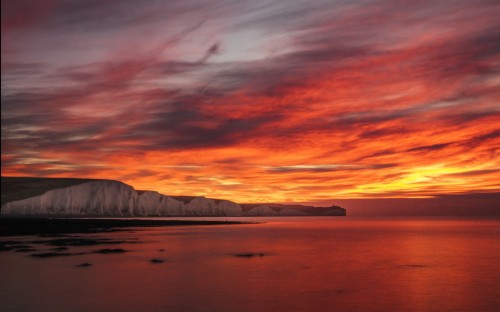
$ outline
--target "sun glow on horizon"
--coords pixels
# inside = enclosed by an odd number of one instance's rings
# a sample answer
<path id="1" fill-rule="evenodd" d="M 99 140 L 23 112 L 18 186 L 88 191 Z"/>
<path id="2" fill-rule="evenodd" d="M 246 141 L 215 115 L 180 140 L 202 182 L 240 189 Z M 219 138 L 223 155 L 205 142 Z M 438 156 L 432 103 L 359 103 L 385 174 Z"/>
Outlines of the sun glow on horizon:
<path id="1" fill-rule="evenodd" d="M 341 198 L 426 198 L 441 194 L 463 194 L 499 191 L 500 101 L 498 6 L 487 0 L 402 4 L 396 1 L 303 3 L 294 1 L 286 6 L 266 1 L 241 1 L 240 6 L 222 1 L 187 1 L 189 9 L 180 4 L 145 0 L 140 7 L 128 2 L 118 6 L 112 2 L 101 5 L 89 4 L 81 8 L 59 0 L 46 2 L 26 1 L 25 7 L 2 1 L 5 17 L 2 21 L 2 176 L 78 177 L 116 179 L 140 189 L 149 189 L 172 195 L 201 195 L 243 202 L 309 202 Z M 91 16 L 102 16 L 98 24 Z"/>

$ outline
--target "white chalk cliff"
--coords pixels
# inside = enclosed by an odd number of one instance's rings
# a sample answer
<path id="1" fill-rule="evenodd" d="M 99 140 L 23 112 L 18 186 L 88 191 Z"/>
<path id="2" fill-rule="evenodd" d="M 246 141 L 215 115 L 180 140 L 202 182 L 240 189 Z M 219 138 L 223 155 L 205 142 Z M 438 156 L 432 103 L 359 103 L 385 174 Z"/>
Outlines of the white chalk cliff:
<path id="1" fill-rule="evenodd" d="M 243 216 L 243 210 L 237 203 L 225 200 L 218 201 L 203 197 L 197 197 L 187 203 L 172 198 L 154 191 L 139 192 L 130 186 L 121 182 L 108 180 L 99 180 L 79 184 L 68 187 L 50 190 L 41 195 L 7 203 L 3 205 L 1 210 L 3 215 L 31 215 L 108 216 Z"/>
<path id="2" fill-rule="evenodd" d="M 249 210 L 244 212 L 244 215 L 247 216 L 275 216 L 279 214 L 278 212 L 266 205 L 261 205 L 254 207 Z"/>
<path id="3" fill-rule="evenodd" d="M 169 196 L 153 191 L 138 191 L 129 185 L 118 181 L 106 180 L 36 178 L 2 177 L 2 189 L 6 185 L 7 192 L 2 192 L 2 205 L 0 211 L 2 215 L 74 216 L 100 216 L 119 217 L 148 216 L 272 216 L 334 215 L 345 215 L 345 209 L 335 206 L 324 208 L 296 205 L 292 206 L 276 204 L 239 204 L 226 200 L 220 200 L 202 197 L 178 196 Z M 25 194 L 32 194 L 27 198 Z"/>
<path id="4" fill-rule="evenodd" d="M 91 215 L 114 216 L 128 216 L 133 215 L 134 208 L 137 203 L 138 194 L 132 187 L 118 181 L 100 180 L 80 184 L 64 188 L 55 189 L 48 191 L 41 195 L 7 203 L 2 206 L 2 214 L 6 215 L 11 214 L 44 215 Z"/>

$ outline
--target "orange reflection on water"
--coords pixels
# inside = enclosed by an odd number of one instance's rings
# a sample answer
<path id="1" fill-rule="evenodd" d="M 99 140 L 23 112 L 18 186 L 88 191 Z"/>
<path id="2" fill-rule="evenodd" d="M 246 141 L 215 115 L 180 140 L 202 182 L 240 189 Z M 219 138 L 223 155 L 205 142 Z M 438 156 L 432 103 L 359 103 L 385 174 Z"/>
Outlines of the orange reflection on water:
<path id="1" fill-rule="evenodd" d="M 106 233 L 98 236 L 132 239 L 137 237 L 141 243 L 119 245 L 130 252 L 117 255 L 88 254 L 80 256 L 39 260 L 13 253 L 0 255 L 5 268 L 0 295 L 7 307 L 15 306 L 27 309 L 37 307 L 38 311 L 209 311 L 479 311 L 492 311 L 500 305 L 496 294 L 500 284 L 500 274 L 497 267 L 500 221 L 464 221 L 437 219 L 362 219 L 334 218 L 264 218 L 268 223 L 223 226 L 148 228 L 126 232 Z M 74 264 L 90 261 L 94 265 L 87 269 L 75 268 Z M 164 263 L 154 264 L 149 261 L 154 258 L 164 259 Z M 253 254 L 253 257 L 238 257 L 237 254 Z M 81 252 L 92 247 L 77 247 Z"/>

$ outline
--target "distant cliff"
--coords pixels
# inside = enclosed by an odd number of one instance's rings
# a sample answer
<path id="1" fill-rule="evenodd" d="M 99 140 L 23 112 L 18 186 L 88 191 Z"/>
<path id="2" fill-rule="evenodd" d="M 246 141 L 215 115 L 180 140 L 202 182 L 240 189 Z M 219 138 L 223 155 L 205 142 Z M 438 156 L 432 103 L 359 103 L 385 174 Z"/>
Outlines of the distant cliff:
<path id="1" fill-rule="evenodd" d="M 239 204 L 242 208 L 245 215 L 265 215 L 272 216 L 270 215 L 289 216 L 346 216 L 346 210 L 341 207 L 333 205 L 330 207 L 318 207 L 303 205 L 289 205 L 281 204 L 263 203 L 258 204 Z"/>
<path id="2" fill-rule="evenodd" d="M 1 215 L 8 215 L 75 216 L 117 216 L 121 217 L 136 216 L 287 216 L 314 215 L 345 215 L 345 210 L 341 208 L 320 208 L 305 206 L 293 206 L 270 204 L 248 205 L 240 205 L 234 202 L 226 200 L 218 200 L 204 197 L 178 196 L 169 196 L 152 191 L 138 191 L 129 185 L 118 181 L 110 180 L 75 179 L 2 177 L 2 198 Z"/>

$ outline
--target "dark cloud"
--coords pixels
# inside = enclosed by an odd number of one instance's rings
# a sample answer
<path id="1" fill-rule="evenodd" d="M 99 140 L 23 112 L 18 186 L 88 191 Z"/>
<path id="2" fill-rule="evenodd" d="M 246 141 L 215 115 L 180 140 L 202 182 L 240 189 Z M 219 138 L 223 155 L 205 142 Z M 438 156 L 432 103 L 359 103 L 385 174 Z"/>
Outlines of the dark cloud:
<path id="1" fill-rule="evenodd" d="M 220 52 L 220 47 L 219 43 L 215 43 L 209 47 L 203 56 L 200 60 L 199 63 L 204 63 L 212 56 Z"/>
<path id="2" fill-rule="evenodd" d="M 478 146 L 481 145 L 487 144 L 496 139 L 500 138 L 500 130 L 493 130 L 493 131 L 479 135 L 463 141 L 460 143 L 462 147 L 469 148 L 473 148 Z"/>
<path id="3" fill-rule="evenodd" d="M 381 157 L 382 156 L 393 155 L 397 153 L 397 151 L 393 149 L 384 149 L 386 150 L 381 150 L 371 154 L 365 155 L 356 159 L 356 161 L 361 161 L 365 159 Z"/>
<path id="4" fill-rule="evenodd" d="M 45 69 L 50 65 L 45 63 L 37 62 L 22 63 L 18 62 L 2 62 L 1 65 L 2 73 L 7 73 L 10 75 L 29 75 L 42 73 L 44 69 Z"/>
<path id="5" fill-rule="evenodd" d="M 394 128 L 387 128 L 371 130 L 364 131 L 359 134 L 359 137 L 363 139 L 375 138 L 381 138 L 385 136 L 397 134 L 402 134 L 410 132 L 408 129 L 404 128 L 396 127 L 392 127 Z"/>
<path id="6" fill-rule="evenodd" d="M 490 119 L 500 119 L 500 111 L 496 112 L 493 110 L 485 110 L 483 111 L 468 111 L 456 113 L 452 113 L 447 116 L 442 116 L 442 120 L 450 124 L 462 124 L 460 125 L 472 124 L 480 122 L 486 122 Z"/>
<path id="7" fill-rule="evenodd" d="M 175 99 L 169 104 L 163 104 L 165 111 L 157 111 L 145 122 L 131 129 L 123 138 L 134 138 L 147 140 L 152 140 L 157 148 L 162 149 L 178 149 L 201 148 L 228 146 L 242 142 L 263 132 L 265 127 L 270 123 L 276 122 L 282 119 L 281 114 L 266 114 L 259 116 L 244 118 L 228 118 L 224 116 L 207 113 L 197 107 L 204 102 L 196 96 L 189 96 Z M 161 134 L 160 138 L 157 134 Z"/>
<path id="8" fill-rule="evenodd" d="M 277 173 L 305 172 L 319 172 L 317 173 L 326 172 L 347 171 L 370 170 L 376 170 L 383 169 L 392 168 L 397 166 L 397 164 L 385 164 L 363 165 L 330 165 L 301 165 L 281 166 L 271 167 L 267 169 L 268 172 Z"/>
<path id="9" fill-rule="evenodd" d="M 420 146 L 416 147 L 406 150 L 408 152 L 413 152 L 417 151 L 420 152 L 425 151 L 423 152 L 430 151 L 428 152 L 441 150 L 446 148 L 453 144 L 453 142 L 448 142 L 450 143 L 432 144 L 434 145 Z"/>
<path id="10" fill-rule="evenodd" d="M 189 13 L 195 12 L 203 7 L 208 7 L 201 1 L 172 1 L 168 3 L 158 0 L 146 0 L 139 6 L 135 0 L 124 0 L 117 2 L 113 2 L 94 0 L 42 0 L 38 1 L 26 0 L 13 1 L 2 0 L 2 22 L 9 26 L 28 27 L 35 23 L 46 30 L 69 32 L 73 33 L 105 31 L 123 27 L 137 27 L 142 25 L 176 18 Z"/>
<path id="11" fill-rule="evenodd" d="M 490 169 L 486 170 L 474 170 L 456 173 L 451 174 L 447 174 L 446 176 L 453 177 L 457 177 L 466 178 L 479 176 L 488 175 L 493 175 L 493 174 L 497 175 L 500 173 L 500 169 Z"/>

